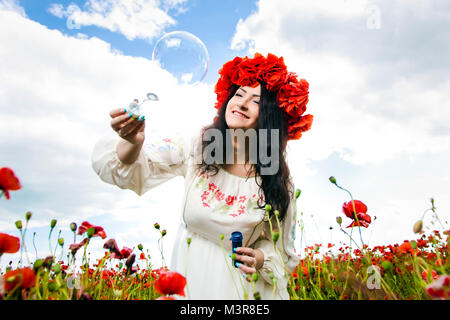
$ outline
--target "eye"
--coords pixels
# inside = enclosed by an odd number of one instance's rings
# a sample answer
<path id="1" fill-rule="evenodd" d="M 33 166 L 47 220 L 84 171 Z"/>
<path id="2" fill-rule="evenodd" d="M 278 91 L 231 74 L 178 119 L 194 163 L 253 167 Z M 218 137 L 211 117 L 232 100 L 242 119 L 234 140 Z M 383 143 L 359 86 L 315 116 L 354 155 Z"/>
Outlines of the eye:
<path id="1" fill-rule="evenodd" d="M 259 105 L 259 101 L 252 101 L 254 102 Z"/>
<path id="2" fill-rule="evenodd" d="M 242 97 L 243 96 L 239 93 L 236 93 L 236 96 Z"/>

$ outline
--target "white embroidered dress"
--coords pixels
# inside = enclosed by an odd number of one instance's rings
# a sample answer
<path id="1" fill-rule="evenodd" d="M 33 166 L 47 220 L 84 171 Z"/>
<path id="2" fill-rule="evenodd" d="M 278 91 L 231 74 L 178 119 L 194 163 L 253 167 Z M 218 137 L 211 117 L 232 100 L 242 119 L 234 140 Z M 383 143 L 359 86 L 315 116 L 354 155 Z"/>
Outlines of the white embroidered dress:
<path id="1" fill-rule="evenodd" d="M 275 251 L 265 210 L 257 207 L 258 196 L 264 199 L 254 177 L 246 178 L 221 170 L 215 175 L 210 175 L 196 169 L 194 146 L 200 146 L 200 135 L 194 140 L 177 135 L 172 139 L 164 139 L 144 145 L 136 161 L 129 165 L 123 164 L 118 158 L 116 151 L 117 140 L 102 140 L 96 144 L 92 157 L 92 164 L 95 171 L 103 181 L 131 190 L 140 195 L 174 177 L 182 175 L 185 179 L 185 191 L 182 208 L 181 221 L 173 251 L 170 269 L 182 274 L 187 278 L 186 298 L 206 300 L 211 299 L 254 299 L 253 292 L 259 292 L 262 299 L 289 299 L 287 288 L 287 277 L 298 264 L 298 257 L 294 250 L 293 244 L 294 228 L 294 200 L 291 201 L 287 215 L 282 224 L 282 235 L 277 243 L 277 252 Z M 259 279 L 253 286 L 242 277 L 243 272 L 232 266 L 230 236 L 233 231 L 240 231 L 243 235 L 243 246 L 261 249 L 264 254 L 264 264 L 258 271 Z M 192 238 L 188 253 L 187 238 Z M 221 247 L 221 233 L 224 237 Z M 276 278 L 276 286 L 272 278 Z M 284 260 L 282 264 L 280 257 Z"/>

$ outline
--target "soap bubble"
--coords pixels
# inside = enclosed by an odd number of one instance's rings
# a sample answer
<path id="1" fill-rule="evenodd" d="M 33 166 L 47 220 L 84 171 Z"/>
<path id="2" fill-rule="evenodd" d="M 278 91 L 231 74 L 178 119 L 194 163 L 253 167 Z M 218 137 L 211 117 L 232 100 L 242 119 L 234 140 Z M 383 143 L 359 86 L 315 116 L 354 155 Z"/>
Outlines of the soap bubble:
<path id="1" fill-rule="evenodd" d="M 128 111 L 137 116 L 140 115 L 141 115 L 141 106 L 148 101 L 159 101 L 159 99 L 157 95 L 153 93 L 147 93 L 146 97 L 147 98 L 141 101 L 140 103 L 138 99 L 134 99 L 133 102 L 130 103 L 128 107 Z"/>
<path id="2" fill-rule="evenodd" d="M 209 68 L 209 56 L 206 47 L 200 39 L 191 33 L 183 31 L 175 31 L 166 34 L 158 40 L 153 50 L 152 59 L 158 62 L 161 67 L 169 72 L 176 77 L 179 83 L 184 84 L 196 84 L 202 81 L 205 77 Z"/>

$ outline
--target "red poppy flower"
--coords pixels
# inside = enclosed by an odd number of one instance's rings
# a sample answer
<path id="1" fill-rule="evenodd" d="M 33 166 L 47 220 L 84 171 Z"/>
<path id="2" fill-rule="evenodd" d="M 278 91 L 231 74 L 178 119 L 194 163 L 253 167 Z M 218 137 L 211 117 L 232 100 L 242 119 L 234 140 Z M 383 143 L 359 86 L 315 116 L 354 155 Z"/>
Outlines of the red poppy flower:
<path id="1" fill-rule="evenodd" d="M 446 275 L 441 275 L 436 279 L 429 285 L 426 288 L 427 293 L 429 294 L 431 298 L 436 299 L 443 299 L 450 298 L 450 276 Z"/>
<path id="2" fill-rule="evenodd" d="M 155 300 L 176 300 L 174 297 L 170 296 L 162 296 L 160 297 L 159 297 Z"/>
<path id="3" fill-rule="evenodd" d="M 103 228 L 99 226 L 95 226 L 86 221 L 84 221 L 78 228 L 78 233 L 76 234 L 80 235 L 86 232 L 88 230 L 86 229 L 94 228 L 95 230 L 93 237 L 98 236 L 99 236 L 103 239 L 107 238 Z"/>
<path id="4" fill-rule="evenodd" d="M 21 185 L 19 180 L 11 169 L 6 167 L 2 167 L 4 168 L 0 168 L 0 190 L 4 192 L 6 199 L 10 199 L 9 191 L 15 191 L 21 189 Z"/>
<path id="5" fill-rule="evenodd" d="M 105 242 L 104 247 L 102 248 L 109 249 L 112 254 L 111 257 L 117 259 L 125 259 L 129 257 L 133 250 L 129 248 L 125 247 L 124 247 L 120 250 L 115 240 L 116 239 L 110 239 Z"/>
<path id="6" fill-rule="evenodd" d="M 13 253 L 17 252 L 20 248 L 20 239 L 17 237 L 9 235 L 4 233 L 0 233 L 0 256 L 4 253 Z"/>
<path id="7" fill-rule="evenodd" d="M 428 281 L 428 270 L 424 270 L 422 273 L 422 277 L 424 281 Z M 439 276 L 435 270 L 433 270 L 431 271 L 431 275 L 433 279 L 434 280 L 435 280 L 439 278 Z"/>
<path id="8" fill-rule="evenodd" d="M 399 246 L 399 251 L 406 254 L 407 253 L 414 254 L 418 251 L 413 249 L 410 242 L 408 241 L 406 241 Z"/>
<path id="9" fill-rule="evenodd" d="M 142 260 L 146 260 L 146 257 L 144 253 L 141 253 L 140 256 L 141 261 Z"/>
<path id="10" fill-rule="evenodd" d="M 30 288 L 34 286 L 36 282 L 36 276 L 33 270 L 27 267 L 25 268 L 13 270 L 8 272 L 3 275 L 5 291 L 10 291 L 20 284 L 19 288 L 23 289 Z"/>
<path id="11" fill-rule="evenodd" d="M 346 216 L 354 220 L 347 228 L 355 227 L 358 226 L 358 223 L 356 219 L 357 218 L 359 222 L 359 225 L 365 227 L 367 228 L 371 222 L 371 218 L 367 213 L 367 206 L 362 202 L 358 200 L 353 200 L 354 204 L 356 213 L 356 216 L 354 212 L 352 200 L 343 204 L 343 211 Z"/>
<path id="12" fill-rule="evenodd" d="M 79 249 L 85 245 L 88 240 L 89 239 L 85 238 L 80 243 L 76 243 L 72 244 L 69 246 L 69 250 L 71 250 L 72 255 L 75 256 L 75 255 Z"/>
<path id="13" fill-rule="evenodd" d="M 156 281 L 155 286 L 156 291 L 161 294 L 164 295 L 179 294 L 177 295 L 185 296 L 184 289 L 186 282 L 186 278 L 182 275 L 176 272 L 172 271 L 160 271 L 159 277 Z"/>

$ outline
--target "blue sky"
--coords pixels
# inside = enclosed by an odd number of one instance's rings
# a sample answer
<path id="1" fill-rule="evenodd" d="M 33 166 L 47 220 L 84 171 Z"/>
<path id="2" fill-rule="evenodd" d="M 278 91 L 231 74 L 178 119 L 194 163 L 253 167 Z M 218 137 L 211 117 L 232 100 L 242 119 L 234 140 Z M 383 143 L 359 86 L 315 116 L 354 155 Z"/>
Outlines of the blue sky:
<path id="1" fill-rule="evenodd" d="M 176 14 L 175 10 L 169 10 L 169 13 L 175 12 L 176 24 L 164 29 L 164 33 L 181 30 L 189 32 L 200 38 L 210 53 L 210 69 L 204 81 L 210 83 L 217 81 L 217 72 L 224 62 L 230 60 L 236 55 L 245 54 L 246 51 L 230 50 L 229 45 L 234 34 L 236 25 L 241 18 L 243 19 L 256 10 L 256 1 L 237 1 L 229 0 L 219 1 L 193 0 L 185 4 L 186 12 Z M 95 26 L 87 26 L 80 29 L 74 29 L 67 26 L 67 19 L 58 18 L 49 12 L 51 5 L 57 3 L 66 7 L 70 4 L 77 4 L 81 9 L 86 1 L 41 1 L 25 0 L 19 2 L 29 18 L 42 24 L 51 29 L 57 29 L 66 34 L 74 36 L 79 32 L 92 36 L 98 37 L 110 43 L 112 47 L 121 51 L 124 55 L 138 56 L 150 58 L 155 44 L 159 37 L 151 39 L 135 39 L 130 41 L 122 34 L 103 29 Z"/>
<path id="2" fill-rule="evenodd" d="M 148 109 L 148 140 L 181 131 L 188 134 L 213 120 L 214 88 L 220 66 L 235 56 L 271 52 L 284 57 L 288 68 L 310 82 L 310 99 L 307 112 L 315 116 L 312 129 L 299 140 L 288 143 L 288 161 L 296 187 L 302 190 L 299 209 L 305 220 L 305 236 L 309 245 L 320 242 L 348 240 L 337 228 L 335 220 L 349 196 L 329 183 L 329 176 L 334 175 L 340 184 L 352 191 L 354 198 L 367 203 L 369 215 L 378 217 L 369 228 L 363 230 L 363 236 L 371 244 L 399 243 L 417 236 L 411 232 L 413 224 L 430 205 L 429 197 L 434 197 L 442 221 L 448 221 L 450 209 L 450 172 L 446 164 L 450 161 L 449 91 L 450 51 L 450 6 L 443 0 L 405 2 L 340 0 L 304 1 L 292 0 L 226 1 L 174 0 L 156 1 L 134 0 L 127 3 L 143 6 L 141 11 L 127 11 L 114 0 L 68 1 L 26 1 L 0 0 L 0 42 L 9 44 L 0 50 L 0 137 L 0 166 L 12 167 L 21 180 L 24 189 L 11 193 L 11 200 L 0 199 L 0 232 L 17 234 L 13 223 L 32 210 L 33 216 L 27 236 L 27 246 L 30 256 L 34 259 L 32 236 L 35 231 L 38 256 L 48 255 L 48 226 L 52 218 L 59 220 L 52 239 L 53 247 L 60 228 L 68 246 L 72 238 L 68 228 L 69 223 L 87 221 L 104 227 L 108 236 L 115 238 L 120 246 L 134 247 L 140 242 L 149 249 L 157 266 L 160 260 L 157 245 L 157 234 L 152 226 L 156 221 L 168 230 L 164 252 L 168 261 L 179 222 L 184 184 L 180 176 L 139 197 L 133 192 L 102 183 L 92 170 L 90 157 L 95 143 L 103 136 L 114 137 L 109 127 L 108 112 L 152 88 L 162 98 L 157 108 Z M 202 86 L 181 86 L 151 62 L 151 55 L 156 41 L 164 34 L 175 30 L 190 31 L 203 41 L 209 51 L 210 69 Z M 120 16 L 110 16 L 107 9 L 98 9 L 95 16 L 92 11 L 100 2 L 120 11 Z M 102 240 L 96 240 L 92 245 L 93 253 L 102 254 Z M 437 225 L 428 216 L 425 230 L 437 229 Z M 68 28 L 69 16 L 77 21 L 79 28 Z M 17 255 L 2 258 L 1 264 L 17 259 Z"/>

